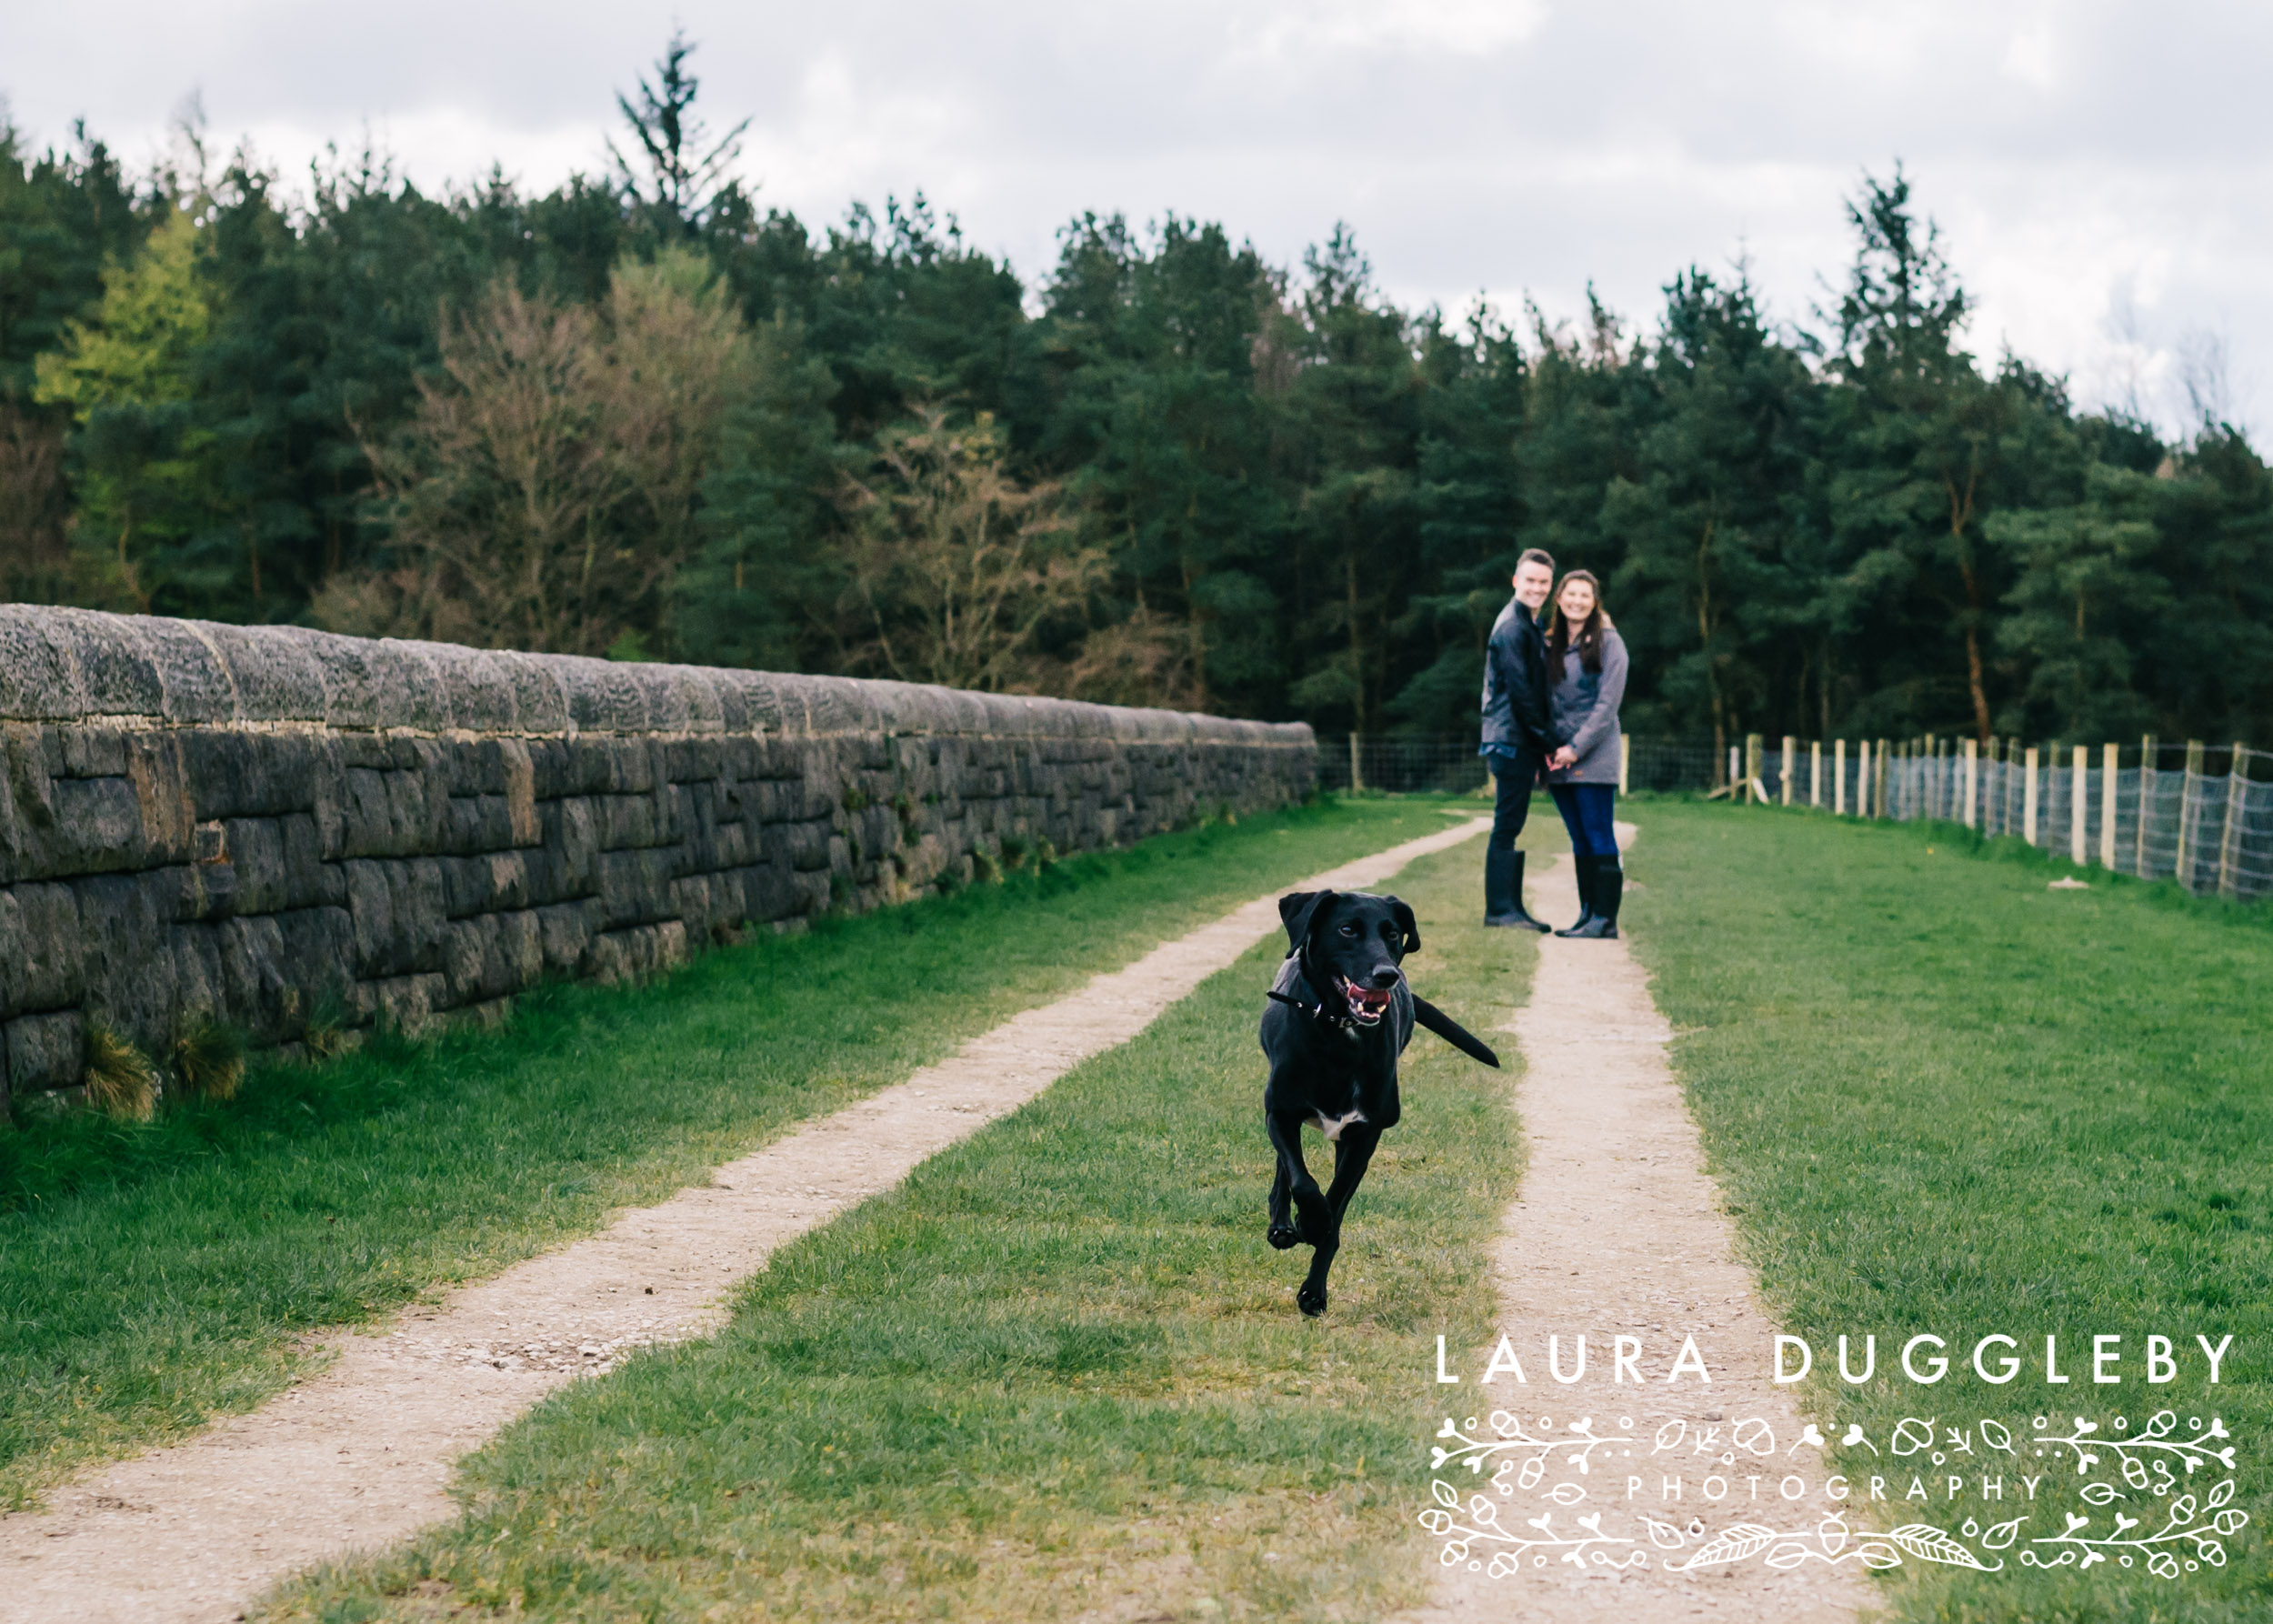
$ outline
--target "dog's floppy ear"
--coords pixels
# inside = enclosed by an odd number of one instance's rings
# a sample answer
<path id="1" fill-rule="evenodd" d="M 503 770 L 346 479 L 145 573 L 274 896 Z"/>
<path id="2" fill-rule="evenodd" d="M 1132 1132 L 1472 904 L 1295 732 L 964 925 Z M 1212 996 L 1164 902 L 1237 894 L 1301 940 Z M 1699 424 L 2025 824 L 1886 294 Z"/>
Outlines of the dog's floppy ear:
<path id="1" fill-rule="evenodd" d="M 1400 933 L 1399 957 L 1417 952 L 1421 944 L 1415 914 L 1411 907 L 1399 898 L 1393 896 L 1385 898 L 1390 907 L 1393 920 Z"/>
<path id="2" fill-rule="evenodd" d="M 1332 903 L 1337 894 L 1330 889 L 1310 893 L 1292 893 L 1281 897 L 1278 904 L 1283 924 L 1289 934 L 1289 954 L 1303 948 L 1322 908 Z"/>

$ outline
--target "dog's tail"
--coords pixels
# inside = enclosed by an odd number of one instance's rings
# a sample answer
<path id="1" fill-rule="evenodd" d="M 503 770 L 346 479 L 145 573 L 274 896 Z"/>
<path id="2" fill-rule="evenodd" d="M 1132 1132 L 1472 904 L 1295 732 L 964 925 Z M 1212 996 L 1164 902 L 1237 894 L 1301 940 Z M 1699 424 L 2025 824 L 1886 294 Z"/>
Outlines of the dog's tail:
<path id="1" fill-rule="evenodd" d="M 1419 1023 L 1471 1057 L 1494 1068 L 1498 1068 L 1499 1062 L 1495 1051 L 1427 1001 L 1415 995 L 1413 1000 L 1417 1018 Z"/>

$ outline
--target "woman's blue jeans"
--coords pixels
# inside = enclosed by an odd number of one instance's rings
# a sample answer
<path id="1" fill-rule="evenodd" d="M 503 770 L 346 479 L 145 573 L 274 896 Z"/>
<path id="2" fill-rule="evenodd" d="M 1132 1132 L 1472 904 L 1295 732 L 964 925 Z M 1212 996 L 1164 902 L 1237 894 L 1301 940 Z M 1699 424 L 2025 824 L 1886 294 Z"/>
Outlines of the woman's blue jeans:
<path id="1" fill-rule="evenodd" d="M 1618 852 L 1614 827 L 1616 786 L 1605 784 L 1549 784 L 1549 791 L 1566 824 L 1576 855 L 1617 857 Z"/>

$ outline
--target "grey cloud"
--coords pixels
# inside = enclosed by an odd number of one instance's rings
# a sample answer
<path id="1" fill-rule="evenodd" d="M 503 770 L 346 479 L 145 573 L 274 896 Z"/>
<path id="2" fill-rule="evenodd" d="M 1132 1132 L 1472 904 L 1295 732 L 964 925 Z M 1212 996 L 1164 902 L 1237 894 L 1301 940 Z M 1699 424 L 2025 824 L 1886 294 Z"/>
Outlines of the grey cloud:
<path id="1" fill-rule="evenodd" d="M 908 0 L 854 0 L 830 6 L 407 2 L 357 9 L 262 0 L 225 10 L 115 0 L 104 7 L 54 7 L 0 25 L 0 81 L 22 122 L 51 139 L 79 112 L 131 154 L 145 151 L 183 92 L 200 85 L 218 134 L 260 128 L 288 172 L 325 138 L 352 148 L 367 120 L 395 135 L 422 185 L 472 177 L 494 153 L 534 155 L 515 167 L 530 185 L 599 165 L 613 99 L 656 53 L 676 13 L 704 46 L 696 62 L 714 124 L 753 114 L 752 169 L 769 200 L 826 223 L 852 199 L 922 189 L 1029 275 L 1046 269 L 1057 226 L 1082 209 L 1213 216 L 1283 262 L 1347 218 L 1392 291 L 1457 305 L 1482 286 L 1507 303 L 1530 287 L 1555 311 L 1577 309 L 1588 279 L 1637 318 L 1683 265 L 1723 265 L 1744 245 L 1777 312 L 1801 316 L 1847 252 L 1838 206 L 1863 169 L 1908 163 L 1960 268 L 1985 297 L 1978 343 L 2026 334 L 2048 363 L 2092 378 L 2108 353 L 2108 302 L 2128 278 L 2148 346 L 2169 353 L 2190 328 L 2223 326 L 2245 381 L 2273 350 L 2273 316 L 2258 314 L 2273 243 L 2255 207 L 2273 151 L 2255 82 L 2273 44 L 2273 11 L 2241 4 L 1851 4 L 1849 0 L 1553 5 L 1523 35 L 1475 51 L 1451 45 L 1479 0 L 1440 0 L 1439 25 L 1409 25 L 1429 0 L 1322 7 L 1314 0 L 938 6 Z M 464 139 L 432 134 L 444 113 L 466 121 Z"/>

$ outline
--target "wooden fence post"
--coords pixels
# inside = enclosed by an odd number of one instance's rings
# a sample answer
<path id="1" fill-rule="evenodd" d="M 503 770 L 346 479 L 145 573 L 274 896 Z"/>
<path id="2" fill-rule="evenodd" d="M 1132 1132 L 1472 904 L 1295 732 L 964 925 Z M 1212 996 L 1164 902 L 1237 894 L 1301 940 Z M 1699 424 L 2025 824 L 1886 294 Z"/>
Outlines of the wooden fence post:
<path id="1" fill-rule="evenodd" d="M 1822 746 L 1820 740 L 1810 740 L 1810 807 L 1819 810 L 1823 805 L 1822 793 Z"/>
<path id="2" fill-rule="evenodd" d="M 1348 747 L 1352 792 L 1362 791 L 1364 787 L 1361 762 L 1361 735 L 1353 729 L 1348 737 Z"/>
<path id="3" fill-rule="evenodd" d="M 1628 792 L 1632 740 L 1630 737 L 1621 733 L 1620 741 L 1618 789 L 1619 796 L 1626 796 Z"/>
<path id="4" fill-rule="evenodd" d="M 2039 750 L 2033 747 L 2027 749 L 2025 758 L 2024 814 L 2025 840 L 2033 847 L 2038 844 L 2039 806 L 2038 785 Z"/>
<path id="5" fill-rule="evenodd" d="M 1748 733 L 1745 741 L 1745 780 L 1743 798 L 1747 802 L 1756 804 L 1764 797 L 1764 786 L 1762 782 L 1763 764 L 1763 737 L 1757 733 Z"/>
<path id="6" fill-rule="evenodd" d="M 2148 876 L 2148 843 L 2150 824 L 2156 801 L 2158 745 L 2154 735 L 2143 736 L 2138 793 L 2138 813 L 2136 824 L 2133 875 L 2143 879 Z"/>
<path id="7" fill-rule="evenodd" d="M 1779 761 L 1779 797 L 1781 805 L 1787 807 L 1793 804 L 1793 786 L 1796 748 L 1795 736 L 1783 736 Z"/>
<path id="8" fill-rule="evenodd" d="M 2173 875 L 2187 891 L 2193 892 L 2192 864 L 2197 840 L 2195 827 L 2199 807 L 2198 785 L 2204 758 L 2204 746 L 2200 740 L 2189 740 L 2187 745 L 2178 833 L 2176 867 Z"/>
<path id="9" fill-rule="evenodd" d="M 1881 819 L 1887 817 L 1887 797 L 1889 787 L 1888 758 L 1888 741 L 1881 737 L 1877 742 L 1874 756 L 1875 816 Z"/>
<path id="10" fill-rule="evenodd" d="M 2248 747 L 2237 741 L 2230 760 L 2220 844 L 2218 892 L 2222 897 L 2238 897 L 2240 841 L 2247 787 Z"/>
<path id="11" fill-rule="evenodd" d="M 2073 747 L 2070 795 L 2070 853 L 2072 862 L 2080 867 L 2088 863 L 2088 754 L 2086 747 L 2079 745 Z"/>
<path id="12" fill-rule="evenodd" d="M 1978 743 L 1973 737 L 1967 737 L 1962 744 L 1961 782 L 1964 803 L 1961 822 L 1969 829 L 1977 827 L 1978 778 Z"/>
<path id="13" fill-rule="evenodd" d="M 1992 736 L 1988 745 L 1988 759 L 1992 771 L 1988 772 L 1984 792 L 1984 831 L 2001 836 L 2009 832 L 2008 820 L 2006 815 L 2007 796 L 2006 790 L 2010 772 L 2004 763 L 2002 738 Z"/>
<path id="14" fill-rule="evenodd" d="M 2115 871 L 2117 842 L 2116 829 L 2118 814 L 2119 747 L 2111 743 L 2102 746 L 2101 830 L 2099 847 L 2099 864 L 2111 873 Z"/>
<path id="15" fill-rule="evenodd" d="M 2008 739 L 2006 753 L 2006 799 L 2004 832 L 2010 835 L 2018 825 L 2022 784 L 2023 745 L 2019 737 L 2014 737 Z"/>
<path id="16" fill-rule="evenodd" d="M 1844 816 L 1847 810 L 1846 768 L 1846 740 L 1840 738 L 1834 741 L 1833 784 L 1834 800 L 1833 809 L 1836 816 Z"/>
<path id="17" fill-rule="evenodd" d="M 1872 780 L 1873 753 L 1872 741 L 1866 738 L 1857 742 L 1857 761 L 1856 777 L 1856 796 L 1855 813 L 1859 818 L 1872 816 Z"/>

